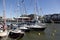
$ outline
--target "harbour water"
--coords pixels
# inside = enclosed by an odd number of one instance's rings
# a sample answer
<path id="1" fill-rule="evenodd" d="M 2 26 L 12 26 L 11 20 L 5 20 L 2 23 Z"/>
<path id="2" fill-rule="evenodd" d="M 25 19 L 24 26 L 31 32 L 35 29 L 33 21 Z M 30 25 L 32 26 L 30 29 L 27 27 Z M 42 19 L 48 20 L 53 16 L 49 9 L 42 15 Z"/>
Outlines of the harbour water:
<path id="1" fill-rule="evenodd" d="M 23 38 L 19 39 L 16 40 L 60 40 L 60 24 L 46 24 L 47 27 L 43 32 L 39 31 L 34 31 L 26 32 Z M 16 39 L 12 39 L 7 37 L 5 38 L 1 38 L 0 40 L 14 40 Z"/>

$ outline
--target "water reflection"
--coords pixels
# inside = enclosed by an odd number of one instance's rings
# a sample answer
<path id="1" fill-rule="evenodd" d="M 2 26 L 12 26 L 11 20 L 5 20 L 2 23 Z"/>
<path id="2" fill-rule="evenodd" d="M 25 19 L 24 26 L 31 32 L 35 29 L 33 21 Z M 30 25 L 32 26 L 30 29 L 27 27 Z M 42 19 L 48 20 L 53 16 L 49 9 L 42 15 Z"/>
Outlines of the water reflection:
<path id="1" fill-rule="evenodd" d="M 7 37 L 2 37 L 4 38 L 0 38 L 0 40 L 7 40 Z"/>
<path id="2" fill-rule="evenodd" d="M 45 26 L 49 27 L 45 30 L 47 38 L 51 40 L 60 40 L 60 30 L 59 32 L 60 28 L 60 24 L 48 24 Z M 48 30 L 48 31 L 47 32 L 47 30 Z"/>
<path id="3" fill-rule="evenodd" d="M 31 33 L 26 33 L 25 36 L 20 40 L 47 40 L 45 34 L 45 32 L 33 31 L 29 32 Z"/>

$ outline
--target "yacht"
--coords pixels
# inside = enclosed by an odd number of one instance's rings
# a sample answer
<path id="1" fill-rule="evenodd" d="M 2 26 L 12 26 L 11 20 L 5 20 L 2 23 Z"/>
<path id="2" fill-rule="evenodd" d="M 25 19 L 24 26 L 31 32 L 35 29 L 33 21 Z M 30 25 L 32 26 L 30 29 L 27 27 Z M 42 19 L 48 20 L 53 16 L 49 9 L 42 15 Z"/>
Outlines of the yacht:
<path id="1" fill-rule="evenodd" d="M 25 32 L 29 32 L 30 30 L 31 29 L 26 27 L 30 27 L 26 24 L 21 25 L 23 26 L 19 25 L 21 26 L 20 29 Z"/>
<path id="2" fill-rule="evenodd" d="M 2 26 L 4 25 L 0 24 L 0 36 L 1 38 L 4 37 L 8 36 L 8 32 L 7 29 L 4 29 L 6 28 Z"/>
<path id="3" fill-rule="evenodd" d="M 30 28 L 32 30 L 44 31 L 46 27 L 35 24 L 33 25 L 29 25 L 31 26 L 27 28 Z"/>
<path id="4" fill-rule="evenodd" d="M 5 13 L 6 15 L 5 11 L 6 13 L 5 8 L 6 10 L 5 5 L 5 0 L 3 0 L 3 6 L 4 4 L 3 9 L 3 18 L 4 16 L 3 20 L 4 18 L 3 23 L 1 21 L 0 26 L 0 37 L 4 37 L 8 35 L 7 32 L 8 34 L 7 30 L 6 21 L 6 17 Z"/>
<path id="5" fill-rule="evenodd" d="M 0 30 L 0 38 L 8 36 L 8 34 L 7 30 L 3 31 L 4 30 Z"/>
<path id="6" fill-rule="evenodd" d="M 44 24 L 39 21 L 34 21 L 33 23 L 29 23 L 29 27 L 26 27 L 32 30 L 35 30 L 38 31 L 36 30 L 40 31 L 44 31 L 46 27 L 45 24 Z"/>
<path id="7" fill-rule="evenodd" d="M 10 30 L 8 37 L 15 39 L 22 38 L 24 36 L 24 32 L 22 30 L 16 29 L 14 30 Z"/>

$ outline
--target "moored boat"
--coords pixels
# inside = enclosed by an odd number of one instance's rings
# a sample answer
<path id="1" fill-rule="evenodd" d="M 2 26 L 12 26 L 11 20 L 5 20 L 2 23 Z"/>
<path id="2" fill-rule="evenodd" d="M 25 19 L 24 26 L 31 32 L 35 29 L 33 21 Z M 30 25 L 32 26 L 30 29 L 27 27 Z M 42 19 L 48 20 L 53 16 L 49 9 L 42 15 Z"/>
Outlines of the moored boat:
<path id="1" fill-rule="evenodd" d="M 38 25 L 30 25 L 30 27 L 28 27 L 32 30 L 39 31 L 44 31 L 46 27 Z"/>
<path id="2" fill-rule="evenodd" d="M 30 21 L 29 25 L 30 26 L 26 28 L 29 28 L 31 30 L 42 31 L 44 31 L 46 28 L 45 24 L 42 23 L 38 20 L 32 23 Z"/>
<path id="3" fill-rule="evenodd" d="M 25 32 L 29 32 L 30 30 L 31 29 L 26 27 L 30 27 L 29 26 L 25 24 L 26 25 L 22 25 L 20 28 L 21 30 Z"/>
<path id="4" fill-rule="evenodd" d="M 4 30 L 0 30 L 0 36 L 1 38 L 4 37 L 8 36 L 8 34 L 7 30 L 3 31 Z"/>
<path id="5" fill-rule="evenodd" d="M 11 38 L 15 39 L 22 38 L 24 36 L 24 32 L 20 30 L 14 29 L 16 30 L 11 30 L 8 36 Z"/>
<path id="6" fill-rule="evenodd" d="M 6 10 L 5 5 L 5 0 L 3 0 L 3 20 L 4 18 L 3 22 L 0 23 L 0 37 L 4 37 L 9 35 L 8 34 L 6 23 L 6 17 L 5 12 L 6 12 L 5 8 Z"/>

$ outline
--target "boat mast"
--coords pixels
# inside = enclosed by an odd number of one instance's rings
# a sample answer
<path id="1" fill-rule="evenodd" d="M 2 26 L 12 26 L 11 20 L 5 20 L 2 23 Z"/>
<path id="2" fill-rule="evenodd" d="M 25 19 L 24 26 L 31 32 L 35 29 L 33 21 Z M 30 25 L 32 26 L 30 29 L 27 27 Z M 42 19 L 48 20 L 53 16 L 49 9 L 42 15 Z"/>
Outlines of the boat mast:
<path id="1" fill-rule="evenodd" d="M 21 5 L 22 5 L 22 11 L 23 11 L 23 14 L 22 14 L 23 16 L 27 14 L 27 11 L 26 11 L 25 0 L 23 0 L 21 1 Z M 22 17 L 22 22 L 24 22 Z M 25 14 L 23 15 L 23 14 Z"/>
<path id="2" fill-rule="evenodd" d="M 25 0 L 23 0 L 21 1 L 23 10 L 24 13 L 22 14 L 26 15 L 27 13 L 25 4 Z"/>
<path id="3" fill-rule="evenodd" d="M 39 15 L 37 4 L 37 0 L 35 0 L 34 5 L 35 3 L 34 8 L 34 12 L 35 10 L 34 16 L 34 20 L 38 20 L 37 16 L 37 12 Z"/>
<path id="4" fill-rule="evenodd" d="M 4 24 L 4 28 L 6 28 L 6 14 L 5 16 L 6 12 L 5 0 L 3 0 L 3 14 Z"/>
<path id="5" fill-rule="evenodd" d="M 10 15 L 11 17 L 9 18 L 12 18 L 12 14 L 11 11 L 12 5 L 10 5 Z M 11 23 L 11 20 L 10 21 Z"/>
<path id="6" fill-rule="evenodd" d="M 20 4 L 19 5 L 19 0 L 17 0 L 17 5 L 16 14 L 20 13 L 19 12 L 19 8 Z M 17 16 L 17 25 L 18 23 L 18 14 Z"/>

